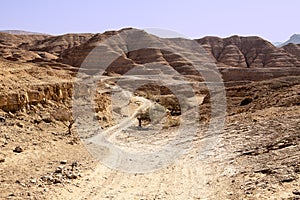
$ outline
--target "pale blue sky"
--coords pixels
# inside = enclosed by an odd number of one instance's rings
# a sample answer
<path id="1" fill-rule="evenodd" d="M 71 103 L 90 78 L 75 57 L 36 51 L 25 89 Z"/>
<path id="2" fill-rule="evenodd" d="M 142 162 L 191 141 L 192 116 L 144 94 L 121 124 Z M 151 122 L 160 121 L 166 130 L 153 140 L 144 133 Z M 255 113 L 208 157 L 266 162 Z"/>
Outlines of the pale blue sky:
<path id="1" fill-rule="evenodd" d="M 99 0 L 85 0 L 83 1 L 69 0 L 1 0 L 0 25 L 0 30 L 17 29 L 55 34 L 60 34 L 72 32 L 102 32 L 108 30 L 120 29 L 124 27 L 149 28 L 150 27 L 170 29 L 192 38 L 199 38 L 208 35 L 214 35 L 224 37 L 236 34 L 241 35 L 257 35 L 262 37 L 271 41 L 286 41 L 293 33 L 300 33 L 298 21 L 299 19 L 300 0 L 251 0 L 247 1 L 239 0 L 187 0 L 183 1 L 169 0 L 151 0 L 147 1 L 139 0 L 107 0 L 103 1 Z"/>

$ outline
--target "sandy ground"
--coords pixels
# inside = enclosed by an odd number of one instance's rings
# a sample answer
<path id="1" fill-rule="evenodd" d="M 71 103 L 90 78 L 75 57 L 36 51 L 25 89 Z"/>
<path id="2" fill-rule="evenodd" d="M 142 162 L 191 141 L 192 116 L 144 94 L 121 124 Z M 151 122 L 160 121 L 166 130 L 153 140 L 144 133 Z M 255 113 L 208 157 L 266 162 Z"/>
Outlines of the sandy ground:
<path id="1" fill-rule="evenodd" d="M 295 120 L 288 125 L 290 129 L 294 128 L 294 134 L 298 133 L 295 129 L 299 128 L 299 121 L 300 111 L 299 107 L 292 107 L 287 110 L 280 108 L 272 108 L 245 116 L 241 115 L 229 119 L 223 134 L 217 137 L 207 138 L 200 134 L 194 139 L 192 149 L 171 165 L 149 173 L 135 174 L 131 174 L 111 169 L 100 163 L 94 169 L 89 171 L 84 176 L 84 180 L 80 179 L 74 183 L 63 188 L 56 188 L 54 193 L 51 193 L 53 199 L 241 199 L 283 199 L 291 198 L 293 191 L 299 187 L 299 179 L 294 181 L 280 182 L 274 181 L 266 182 L 267 186 L 261 187 L 260 184 L 264 183 L 263 179 L 266 175 L 253 175 L 252 168 L 258 168 L 258 162 L 262 164 L 261 158 L 249 158 L 248 163 L 239 151 L 243 149 L 247 142 L 242 143 L 241 140 L 250 140 L 251 133 L 264 130 L 260 127 L 262 120 L 255 125 L 252 124 L 254 119 L 258 117 L 263 117 L 267 128 L 271 122 L 276 121 L 280 124 L 286 123 L 286 114 Z M 204 152 L 201 149 L 208 138 L 218 141 L 215 147 Z M 299 158 L 299 144 L 288 150 L 294 157 Z M 256 182 L 255 186 L 252 190 L 246 189 L 247 184 Z M 244 117 L 246 118 L 243 122 L 239 123 L 229 121 Z M 277 159 L 268 158 L 270 163 Z M 280 163 L 276 167 L 281 169 Z M 277 129 L 284 128 L 278 126 Z M 254 145 L 250 143 L 249 146 Z"/>

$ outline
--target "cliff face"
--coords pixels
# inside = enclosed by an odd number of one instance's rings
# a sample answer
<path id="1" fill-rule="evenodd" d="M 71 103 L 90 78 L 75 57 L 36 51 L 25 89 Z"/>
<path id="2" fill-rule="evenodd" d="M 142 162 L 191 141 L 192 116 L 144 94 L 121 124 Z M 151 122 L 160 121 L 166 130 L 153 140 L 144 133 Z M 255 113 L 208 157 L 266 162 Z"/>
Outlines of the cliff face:
<path id="1" fill-rule="evenodd" d="M 49 101 L 64 101 L 72 97 L 72 91 L 73 85 L 71 81 L 72 77 L 67 71 L 63 70 L 57 70 L 49 68 L 41 68 L 37 65 L 26 63 L 16 63 L 2 59 L 0 59 L 0 72 L 1 70 L 0 79 L 0 109 L 7 111 L 14 111 L 27 109 L 29 105 L 41 103 L 45 103 Z"/>

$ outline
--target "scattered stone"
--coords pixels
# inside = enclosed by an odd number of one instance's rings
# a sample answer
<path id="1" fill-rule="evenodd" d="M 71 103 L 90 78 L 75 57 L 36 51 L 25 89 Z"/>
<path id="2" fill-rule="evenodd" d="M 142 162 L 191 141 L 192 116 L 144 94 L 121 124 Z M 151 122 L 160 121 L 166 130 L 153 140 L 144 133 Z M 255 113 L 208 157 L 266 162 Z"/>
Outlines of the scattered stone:
<path id="1" fill-rule="evenodd" d="M 51 132 L 51 134 L 56 136 L 59 135 L 55 132 Z"/>
<path id="2" fill-rule="evenodd" d="M 253 171 L 256 173 L 268 174 L 269 175 L 273 173 L 271 169 L 269 168 L 263 168 Z"/>
<path id="3" fill-rule="evenodd" d="M 245 150 L 247 151 L 243 151 L 242 154 L 243 155 L 257 155 L 257 150 Z"/>
<path id="4" fill-rule="evenodd" d="M 72 172 L 73 170 L 75 169 L 73 168 L 78 166 L 78 162 L 77 161 L 73 161 L 75 162 L 72 162 L 71 166 L 72 168 Z"/>
<path id="5" fill-rule="evenodd" d="M 28 186 L 24 183 L 20 183 L 22 182 L 18 183 L 23 187 L 27 187 Z"/>
<path id="6" fill-rule="evenodd" d="M 71 173 L 73 174 L 67 174 L 67 178 L 71 179 L 75 179 L 78 178 L 78 175 Z"/>
<path id="7" fill-rule="evenodd" d="M 36 183 L 36 179 L 30 179 L 30 183 L 36 184 L 34 183 Z"/>
<path id="8" fill-rule="evenodd" d="M 63 175 L 61 174 L 56 174 L 56 178 L 62 179 L 63 177 Z"/>
<path id="9" fill-rule="evenodd" d="M 289 174 L 290 175 L 283 176 L 280 180 L 280 182 L 284 183 L 285 182 L 291 182 L 297 179 L 297 177 Z"/>
<path id="10" fill-rule="evenodd" d="M 53 122 L 52 118 L 51 117 L 47 117 L 42 119 L 45 123 L 49 123 Z"/>
<path id="11" fill-rule="evenodd" d="M 5 162 L 5 158 L 0 158 L 0 163 L 1 163 Z"/>
<path id="12" fill-rule="evenodd" d="M 60 164 L 67 164 L 67 160 L 62 160 L 61 159 Z"/>
<path id="13" fill-rule="evenodd" d="M 38 124 L 43 120 L 41 119 L 35 119 L 34 118 L 33 123 Z"/>
<path id="14" fill-rule="evenodd" d="M 38 145 L 38 142 L 33 142 L 32 145 L 34 145 L 34 146 Z"/>
<path id="15" fill-rule="evenodd" d="M 60 179 L 56 178 L 54 178 L 53 183 L 55 184 L 62 183 L 62 181 Z"/>
<path id="16" fill-rule="evenodd" d="M 4 138 L 7 140 L 11 139 L 10 138 L 10 136 L 6 134 L 4 134 Z"/>
<path id="17" fill-rule="evenodd" d="M 56 170 L 55 169 L 55 173 L 62 173 L 63 169 L 63 167 L 62 166 L 58 166 Z"/>
<path id="18" fill-rule="evenodd" d="M 15 124 L 17 125 L 17 126 L 21 128 L 24 128 L 25 126 L 23 123 L 19 122 Z"/>
<path id="19" fill-rule="evenodd" d="M 295 195 L 300 195 L 300 190 L 294 190 L 292 193 Z"/>
<path id="20" fill-rule="evenodd" d="M 14 118 L 15 116 L 16 115 L 11 112 L 7 113 L 9 114 L 9 117 Z"/>
<path id="21" fill-rule="evenodd" d="M 240 106 L 244 106 L 249 104 L 254 100 L 250 97 L 247 97 L 245 98 L 241 101 Z"/>
<path id="22" fill-rule="evenodd" d="M 12 151 L 18 153 L 19 153 L 23 152 L 23 148 L 20 146 L 19 146 L 15 147 L 16 148 Z"/>
<path id="23" fill-rule="evenodd" d="M 0 116 L 0 122 L 5 122 L 5 117 Z"/>
<path id="24" fill-rule="evenodd" d="M 48 175 L 47 176 L 43 176 L 41 179 L 43 180 L 41 181 L 48 182 L 53 182 L 53 180 L 54 180 L 52 176 Z"/>

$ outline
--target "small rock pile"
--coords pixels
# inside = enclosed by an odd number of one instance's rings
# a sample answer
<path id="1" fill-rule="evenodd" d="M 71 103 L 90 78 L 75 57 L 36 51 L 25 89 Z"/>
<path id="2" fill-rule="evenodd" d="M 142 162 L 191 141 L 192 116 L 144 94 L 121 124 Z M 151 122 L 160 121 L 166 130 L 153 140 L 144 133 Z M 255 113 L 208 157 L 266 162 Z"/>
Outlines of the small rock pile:
<path id="1" fill-rule="evenodd" d="M 80 170 L 78 163 L 77 161 L 73 162 L 70 164 L 65 160 L 63 160 L 59 163 L 62 165 L 60 165 L 56 168 L 54 172 L 48 174 L 41 177 L 40 180 L 45 183 L 49 184 L 53 184 L 69 182 L 72 179 L 76 179 L 79 177 L 81 177 Z"/>

